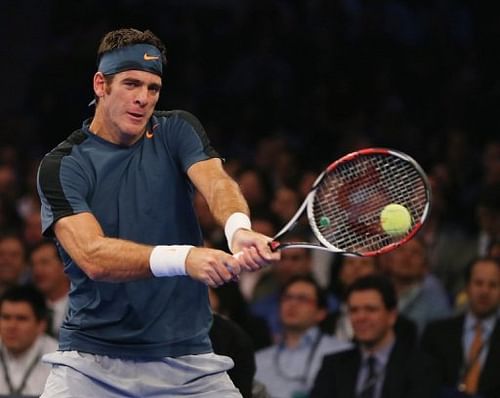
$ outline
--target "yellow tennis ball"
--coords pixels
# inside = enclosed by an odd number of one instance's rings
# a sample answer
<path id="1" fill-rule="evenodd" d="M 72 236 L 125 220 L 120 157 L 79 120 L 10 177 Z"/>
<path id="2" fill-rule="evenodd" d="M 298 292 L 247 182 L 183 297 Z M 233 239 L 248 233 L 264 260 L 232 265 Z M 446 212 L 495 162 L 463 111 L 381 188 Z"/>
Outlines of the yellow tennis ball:
<path id="1" fill-rule="evenodd" d="M 384 207 L 380 215 L 380 221 L 382 229 L 389 235 L 394 236 L 402 235 L 406 233 L 410 228 L 412 223 L 412 219 L 410 213 L 405 206 L 399 204 L 393 203 Z"/>

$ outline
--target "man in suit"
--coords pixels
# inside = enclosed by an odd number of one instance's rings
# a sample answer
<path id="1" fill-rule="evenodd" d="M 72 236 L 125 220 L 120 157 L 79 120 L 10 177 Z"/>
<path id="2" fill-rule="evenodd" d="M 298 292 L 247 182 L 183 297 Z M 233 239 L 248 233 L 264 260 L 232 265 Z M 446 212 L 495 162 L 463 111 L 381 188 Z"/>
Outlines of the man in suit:
<path id="1" fill-rule="evenodd" d="M 323 363 L 316 379 L 310 396 L 316 398 L 411 398 L 434 397 L 437 391 L 437 380 L 434 376 L 431 359 L 395 335 L 394 326 L 397 316 L 397 302 L 395 290 L 390 280 L 382 276 L 372 275 L 358 279 L 347 290 L 347 300 L 349 315 L 358 346 L 353 349 L 324 357 Z"/>
<path id="2" fill-rule="evenodd" d="M 500 379 L 499 375 L 500 363 L 500 323 L 498 319 L 500 303 L 500 264 L 498 259 L 490 258 L 479 258 L 471 263 L 466 273 L 466 289 L 469 303 L 467 313 L 451 318 L 433 322 L 427 327 L 422 338 L 422 347 L 435 358 L 438 363 L 443 390 L 450 396 L 461 396 L 466 394 L 486 398 L 500 398 Z"/>

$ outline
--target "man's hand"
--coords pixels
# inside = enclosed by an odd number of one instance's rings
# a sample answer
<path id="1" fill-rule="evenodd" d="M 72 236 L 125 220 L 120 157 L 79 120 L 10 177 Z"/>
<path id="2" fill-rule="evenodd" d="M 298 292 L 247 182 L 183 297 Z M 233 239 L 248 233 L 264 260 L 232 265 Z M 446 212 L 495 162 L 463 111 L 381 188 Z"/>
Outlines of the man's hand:
<path id="1" fill-rule="evenodd" d="M 237 278 L 241 271 L 240 262 L 233 256 L 223 251 L 207 248 L 202 248 L 194 247 L 189 252 L 185 264 L 187 274 L 191 277 L 202 282 L 211 287 L 217 287 Z"/>
<path id="2" fill-rule="evenodd" d="M 234 233 L 231 250 L 235 255 L 239 262 L 241 268 L 248 271 L 255 271 L 269 265 L 274 261 L 278 261 L 280 258 L 280 253 L 271 251 L 269 244 L 272 240 L 271 238 L 262 234 L 250 230 L 240 229 Z"/>

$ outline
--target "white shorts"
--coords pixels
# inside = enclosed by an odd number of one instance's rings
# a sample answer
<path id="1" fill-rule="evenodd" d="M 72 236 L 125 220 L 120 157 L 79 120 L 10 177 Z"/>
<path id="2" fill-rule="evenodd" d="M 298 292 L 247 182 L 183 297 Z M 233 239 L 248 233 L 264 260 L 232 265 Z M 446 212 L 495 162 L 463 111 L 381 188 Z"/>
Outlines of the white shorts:
<path id="1" fill-rule="evenodd" d="M 115 358 L 72 351 L 60 351 L 43 356 L 42 361 L 53 365 L 47 381 L 44 392 L 40 398 L 116 398 L 129 397 L 134 398 L 153 397 L 157 398 L 166 397 L 241 398 L 240 394 L 226 373 L 234 364 L 231 358 L 210 353 L 206 354 L 190 355 L 175 358 L 171 357 L 148 361 L 139 361 Z"/>

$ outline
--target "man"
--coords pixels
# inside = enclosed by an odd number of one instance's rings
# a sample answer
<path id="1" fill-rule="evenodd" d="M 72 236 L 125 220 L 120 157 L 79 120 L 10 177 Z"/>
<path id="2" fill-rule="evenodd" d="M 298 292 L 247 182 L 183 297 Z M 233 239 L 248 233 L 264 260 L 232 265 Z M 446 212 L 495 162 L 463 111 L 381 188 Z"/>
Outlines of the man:
<path id="1" fill-rule="evenodd" d="M 280 257 L 267 246 L 270 238 L 252 231 L 247 206 L 235 182 L 225 173 L 219 156 L 211 146 L 203 128 L 195 117 L 183 111 L 154 112 L 161 88 L 165 49 L 163 43 L 149 31 L 143 32 L 133 29 L 122 29 L 105 34 L 98 50 L 98 69 L 93 80 L 96 107 L 94 116 L 42 160 L 38 175 L 38 188 L 42 203 L 42 225 L 45 236 L 55 235 L 72 286 L 68 314 L 60 330 L 58 352 L 44 359 L 54 364 L 43 397 L 97 396 L 101 397 L 142 396 L 168 396 L 241 397 L 225 372 L 233 365 L 231 359 L 213 354 L 208 334 L 211 321 L 207 286 L 218 286 L 236 277 L 242 269 L 255 270 Z M 224 228 L 229 247 L 236 257 L 219 250 L 200 247 L 202 239 L 192 200 L 194 187 L 202 194 L 218 223 Z"/>
<path id="2" fill-rule="evenodd" d="M 468 309 L 466 313 L 452 318 L 436 321 L 428 325 L 422 338 L 422 348 L 432 355 L 438 363 L 441 379 L 441 383 L 451 396 L 458 395 L 458 391 L 487 398 L 500 397 L 500 379 L 497 372 L 500 367 L 500 323 L 498 319 L 500 303 L 500 264 L 497 258 L 476 258 L 466 271 L 466 290 L 468 297 Z"/>
<path id="3" fill-rule="evenodd" d="M 43 295 L 32 286 L 26 285 L 13 287 L 6 291 L 0 300 L 0 395 L 17 396 L 39 396 L 42 392 L 50 370 L 49 366 L 41 362 L 41 355 L 57 350 L 57 341 L 45 334 L 47 324 L 46 320 L 47 310 Z"/>
<path id="4" fill-rule="evenodd" d="M 402 397 L 411 398 L 434 397 L 437 389 L 437 383 L 430 359 L 420 352 L 416 351 L 393 331 L 397 315 L 397 301 L 394 288 L 390 281 L 382 276 L 372 275 L 358 279 L 347 290 L 347 300 L 350 319 L 358 346 L 353 349 L 325 357 L 311 393 L 311 397 L 318 398 L 326 397 L 333 398 L 398 398 Z"/>
<path id="5" fill-rule="evenodd" d="M 280 337 L 282 330 L 282 325 L 280 321 L 280 292 L 285 284 L 293 277 L 297 275 L 309 275 L 313 272 L 312 255 L 311 250 L 304 248 L 290 248 L 282 252 L 280 261 L 276 265 L 271 268 L 271 272 L 263 275 L 256 287 L 256 292 L 262 293 L 259 299 L 255 300 L 250 306 L 252 313 L 257 316 L 265 319 L 271 332 L 272 338 L 276 341 Z M 331 294 L 327 296 L 328 310 L 335 311 L 338 306 L 337 300 Z M 307 241 L 307 237 L 299 233 L 295 232 L 288 237 L 288 241 Z"/>
<path id="6" fill-rule="evenodd" d="M 257 372 L 255 378 L 265 385 L 272 398 L 290 398 L 307 396 L 318 370 L 324 355 L 350 348 L 351 344 L 339 341 L 334 337 L 321 332 L 319 325 L 326 319 L 328 312 L 325 294 L 317 283 L 311 276 L 298 275 L 291 278 L 285 285 L 280 296 L 280 319 L 283 326 L 282 338 L 279 343 L 257 352 L 256 357 Z"/>
<path id="7" fill-rule="evenodd" d="M 433 275 L 429 273 L 425 244 L 422 239 L 414 238 L 406 244 L 387 254 L 386 270 L 392 281 L 396 289 L 398 300 L 398 309 L 401 314 L 416 323 L 419 335 L 420 335 L 428 322 L 437 319 L 449 316 L 451 312 L 449 299 L 440 281 Z"/>
<path id="8" fill-rule="evenodd" d="M 67 311 L 68 301 L 68 295 L 70 286 L 68 277 L 64 272 L 64 266 L 58 254 L 56 244 L 51 240 L 44 240 L 36 245 L 32 250 L 30 256 L 33 282 L 45 297 L 47 305 L 51 312 L 49 330 L 50 333 L 58 337 L 59 331 Z"/>
<path id="9" fill-rule="evenodd" d="M 0 237 L 0 293 L 1 293 L 13 286 L 26 283 L 29 279 L 29 273 L 26 260 L 26 249 L 22 240 L 16 233 L 6 233 Z"/>

